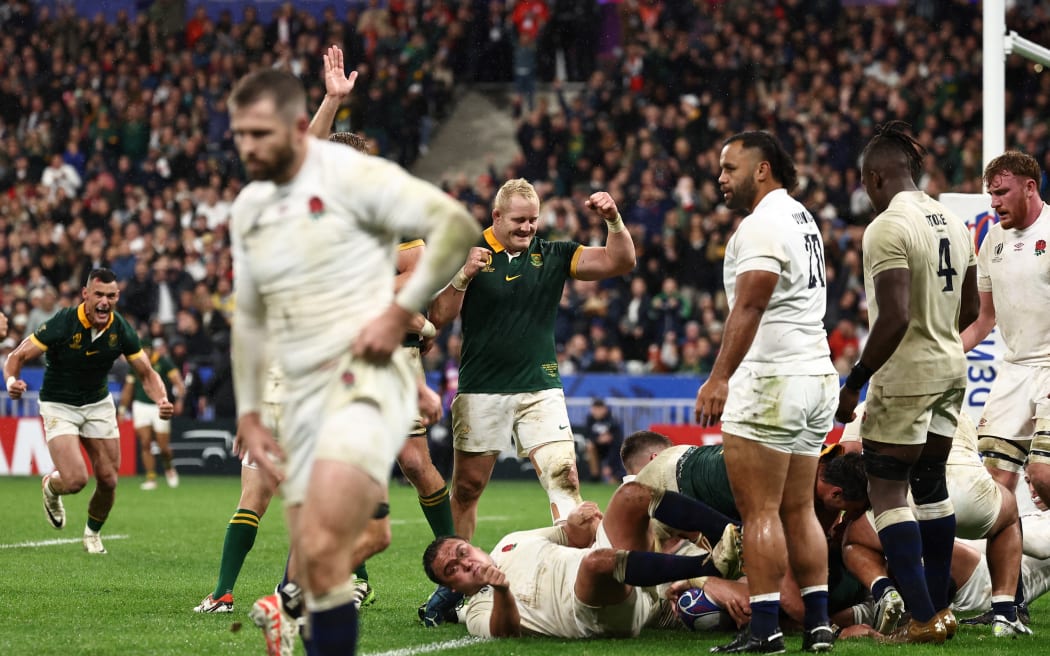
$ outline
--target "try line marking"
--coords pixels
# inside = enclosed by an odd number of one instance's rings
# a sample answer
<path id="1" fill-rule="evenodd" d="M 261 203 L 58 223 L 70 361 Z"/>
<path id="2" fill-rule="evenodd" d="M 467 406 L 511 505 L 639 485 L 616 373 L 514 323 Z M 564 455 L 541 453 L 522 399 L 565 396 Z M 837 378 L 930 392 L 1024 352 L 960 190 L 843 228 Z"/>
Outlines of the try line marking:
<path id="1" fill-rule="evenodd" d="M 494 515 L 490 516 L 478 516 L 477 521 L 507 521 L 515 518 L 511 516 L 501 515 Z M 391 525 L 402 525 L 426 522 L 425 518 L 417 518 L 415 519 L 391 519 L 390 521 Z"/>
<path id="2" fill-rule="evenodd" d="M 14 543 L 0 544 L 0 550 L 7 549 L 30 548 L 35 548 L 79 543 L 83 540 L 81 536 L 76 538 L 60 538 L 37 541 L 29 541 Z M 106 541 L 126 539 L 130 536 L 118 534 L 106 534 L 104 537 Z"/>
<path id="3" fill-rule="evenodd" d="M 454 640 L 427 644 L 417 646 L 367 654 L 362 656 L 414 656 L 475 645 L 490 641 L 486 638 L 476 637 L 467 637 Z"/>

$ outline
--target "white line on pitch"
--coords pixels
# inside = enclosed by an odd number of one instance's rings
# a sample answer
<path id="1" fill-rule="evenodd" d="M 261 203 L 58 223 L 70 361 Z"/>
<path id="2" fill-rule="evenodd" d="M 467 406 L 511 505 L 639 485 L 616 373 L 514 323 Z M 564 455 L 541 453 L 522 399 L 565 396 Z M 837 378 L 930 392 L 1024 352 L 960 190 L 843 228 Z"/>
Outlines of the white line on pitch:
<path id="1" fill-rule="evenodd" d="M 426 522 L 425 518 L 417 518 L 415 519 L 391 519 L 391 525 L 399 525 L 419 523 Z M 476 519 L 479 521 L 507 521 L 515 518 L 511 516 L 501 515 L 494 516 L 480 516 Z"/>
<path id="2" fill-rule="evenodd" d="M 469 646 L 489 641 L 485 638 L 475 637 L 467 637 L 459 639 L 448 641 L 433 643 L 381 652 L 366 654 L 363 656 L 413 656 Z"/>
<path id="3" fill-rule="evenodd" d="M 60 538 L 37 541 L 29 541 L 17 543 L 4 544 L 0 544 L 0 549 L 34 548 L 70 544 L 79 543 L 83 540 L 81 536 L 76 538 Z M 126 539 L 130 536 L 118 534 L 104 534 L 105 541 Z"/>

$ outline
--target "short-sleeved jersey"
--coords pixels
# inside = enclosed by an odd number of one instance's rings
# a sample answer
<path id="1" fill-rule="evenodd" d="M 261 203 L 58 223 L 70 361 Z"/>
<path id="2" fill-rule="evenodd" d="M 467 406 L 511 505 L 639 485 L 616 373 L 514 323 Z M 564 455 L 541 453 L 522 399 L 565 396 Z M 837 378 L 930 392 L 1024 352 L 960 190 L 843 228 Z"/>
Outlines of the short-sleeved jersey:
<path id="1" fill-rule="evenodd" d="M 512 533 L 504 537 L 490 553 L 495 564 L 506 576 L 517 603 L 523 633 L 528 634 L 568 638 L 583 638 L 590 637 L 577 623 L 574 611 L 574 585 L 581 562 L 590 550 L 564 546 L 552 540 L 556 527 Z M 493 589 L 486 587 L 470 598 L 464 610 L 467 628 L 471 635 L 490 637 L 490 619 L 493 607 Z"/>
<path id="2" fill-rule="evenodd" d="M 150 358 L 152 369 L 156 371 L 165 385 L 169 398 L 171 398 L 172 388 L 171 380 L 170 376 L 172 372 L 177 370 L 175 364 L 166 356 L 159 356 L 154 353 Z M 133 372 L 129 372 L 127 380 L 134 383 L 134 393 L 133 400 L 139 402 L 153 404 L 154 402 L 147 394 L 140 378 Z"/>
<path id="3" fill-rule="evenodd" d="M 965 223 L 940 203 L 921 191 L 907 191 L 896 194 L 887 208 L 875 218 L 865 231 L 863 239 L 865 289 L 869 308 L 869 325 L 874 325 L 879 315 L 873 278 L 886 271 L 907 268 L 910 273 L 910 321 L 906 334 L 891 357 L 875 374 L 872 382 L 881 386 L 888 397 L 930 394 L 965 386 L 966 362 L 958 329 L 963 283 L 967 268 L 976 264 L 973 242 Z"/>
<path id="4" fill-rule="evenodd" d="M 130 359 L 141 352 L 140 341 L 135 331 L 120 314 L 112 311 L 108 325 L 96 334 L 85 312 L 84 304 L 63 309 L 39 327 L 29 338 L 35 345 L 46 353 L 44 375 L 39 397 L 40 401 L 55 402 L 80 406 L 101 401 L 110 395 L 107 382 L 109 372 L 115 360 L 122 355 Z"/>
<path id="5" fill-rule="evenodd" d="M 284 185 L 262 180 L 249 183 L 239 194 L 230 212 L 238 319 L 264 321 L 273 352 L 289 382 L 316 373 L 350 349 L 359 330 L 387 308 L 394 298 L 394 265 L 398 243 L 404 238 L 426 234 L 439 218 L 460 210 L 451 198 L 387 160 L 366 155 L 334 143 L 309 138 L 306 156 L 296 176 Z"/>
<path id="6" fill-rule="evenodd" d="M 1047 245 L 1050 241 L 1050 204 L 1044 204 L 1042 212 L 1033 224 L 1022 230 L 1006 230 L 999 224 L 992 225 L 983 242 L 977 258 L 979 291 L 992 293 L 995 309 L 996 321 L 1006 346 L 1003 360 L 1018 364 L 1050 367 L 1050 314 L 1043 310 L 1050 306 L 1050 255 L 1047 251 Z"/>
<path id="7" fill-rule="evenodd" d="M 554 341 L 554 325 L 558 306 L 566 280 L 573 276 L 583 246 L 572 241 L 550 242 L 535 237 L 527 250 L 512 257 L 496 239 L 490 227 L 484 233 L 479 244 L 493 251 L 490 262 L 474 277 L 466 291 L 461 311 L 463 341 L 459 383 L 459 393 L 521 393 L 561 387 Z"/>
<path id="8" fill-rule="evenodd" d="M 723 449 L 721 445 L 703 446 L 677 445 L 663 450 L 647 463 L 634 480 L 655 489 L 671 490 L 701 501 L 729 517 L 739 521 L 740 515 L 736 507 L 725 464 Z M 714 541 L 721 536 L 713 536 Z"/>
<path id="9" fill-rule="evenodd" d="M 742 363 L 761 375 L 780 375 L 787 374 L 810 375 L 835 373 L 823 321 L 827 302 L 823 240 L 818 226 L 811 214 L 782 188 L 767 194 L 742 222 L 727 244 L 723 272 L 725 288 L 730 309 L 735 304 L 737 276 L 749 271 L 764 271 L 776 274 L 779 278 L 754 339 Z"/>

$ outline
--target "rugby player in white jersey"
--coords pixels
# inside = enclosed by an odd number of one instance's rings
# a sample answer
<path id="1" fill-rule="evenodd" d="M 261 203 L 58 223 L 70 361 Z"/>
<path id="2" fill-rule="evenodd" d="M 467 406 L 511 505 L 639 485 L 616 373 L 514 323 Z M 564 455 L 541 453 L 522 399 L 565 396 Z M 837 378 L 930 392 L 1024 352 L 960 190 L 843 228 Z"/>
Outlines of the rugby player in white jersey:
<path id="1" fill-rule="evenodd" d="M 869 306 L 870 334 L 861 355 L 841 390 L 836 418 L 845 423 L 852 419 L 861 388 L 871 380 L 862 424 L 863 454 L 876 528 L 912 619 L 891 637 L 894 642 L 944 642 L 957 624 L 950 610 L 948 594 L 955 515 L 947 490 L 945 467 L 966 386 L 966 362 L 959 333 L 977 316 L 976 264 L 971 236 L 964 222 L 918 188 L 916 182 L 926 150 L 908 134 L 906 123 L 894 121 L 880 127 L 861 153 L 861 180 L 877 214 L 865 231 L 863 240 L 865 289 Z M 909 489 L 915 500 L 915 512 L 908 503 Z"/>
<path id="2" fill-rule="evenodd" d="M 1038 163 L 1032 156 L 1016 151 L 1008 151 L 992 160 L 985 168 L 984 180 L 1000 222 L 990 228 L 979 250 L 978 263 L 979 317 L 962 334 L 964 349 L 968 351 L 981 343 L 994 327 L 998 327 L 1006 348 L 978 425 L 979 448 L 992 475 L 1010 490 L 1015 490 L 1023 467 L 1039 494 L 1046 499 L 1050 493 L 1050 357 L 1050 316 L 1043 310 L 1050 302 L 1050 256 L 1046 250 L 1050 239 L 1050 207 L 1040 198 L 1039 187 L 1042 176 Z"/>
<path id="3" fill-rule="evenodd" d="M 231 209 L 237 307 L 233 328 L 234 379 L 239 417 L 238 439 L 260 466 L 281 479 L 291 538 L 305 595 L 313 651 L 318 654 L 354 653 L 357 629 L 351 549 L 384 494 L 391 466 L 418 411 L 416 378 L 399 347 L 411 319 L 453 275 L 481 230 L 465 209 L 434 186 L 412 177 L 390 162 L 309 137 L 305 93 L 297 77 L 281 71 L 261 70 L 244 77 L 230 93 L 231 125 L 240 158 L 252 182 L 243 189 Z M 282 445 L 278 445 L 259 419 L 267 342 L 274 345 L 276 359 L 285 373 L 286 393 Z M 395 296 L 392 275 L 401 236 L 425 238 L 429 246 L 414 275 Z"/>
<path id="4" fill-rule="evenodd" d="M 831 429 L 838 378 L 831 360 L 823 319 L 827 305 L 823 238 L 814 217 L 788 193 L 797 186 L 797 169 L 776 137 L 758 131 L 737 134 L 728 140 L 721 151 L 719 182 L 729 208 L 748 212 L 727 245 L 723 274 L 730 311 L 726 321 L 724 342 L 707 381 L 699 389 L 696 402 L 697 422 L 708 427 L 721 419 L 726 465 L 734 497 L 742 518 L 752 619 L 749 628 L 728 644 L 711 650 L 720 653 L 755 652 L 777 653 L 785 649 L 778 623 L 781 581 L 789 565 L 800 587 L 805 607 L 804 651 L 831 650 L 834 638 L 828 618 L 827 543 L 814 511 L 813 495 L 819 456 L 825 435 Z"/>

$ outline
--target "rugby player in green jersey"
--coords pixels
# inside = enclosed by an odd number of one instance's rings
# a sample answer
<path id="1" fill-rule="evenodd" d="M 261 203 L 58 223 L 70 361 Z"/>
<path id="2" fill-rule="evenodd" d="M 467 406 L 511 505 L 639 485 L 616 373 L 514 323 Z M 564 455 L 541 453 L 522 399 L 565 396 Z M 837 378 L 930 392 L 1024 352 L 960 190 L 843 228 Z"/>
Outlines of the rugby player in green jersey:
<path id="1" fill-rule="evenodd" d="M 498 455 L 514 439 L 519 457 L 528 456 L 549 498 L 553 520 L 558 524 L 581 501 L 573 435 L 565 404 L 555 351 L 554 322 L 564 286 L 568 279 L 597 280 L 627 274 L 635 266 L 635 247 L 611 195 L 603 191 L 592 194 L 585 203 L 607 222 L 608 234 L 605 247 L 587 247 L 572 241 L 549 241 L 535 237 L 539 218 L 539 198 L 534 187 L 523 178 L 507 181 L 496 194 L 491 224 L 454 279 L 431 303 L 430 319 L 439 328 L 461 315 L 463 344 L 458 393 L 452 404 L 454 460 L 452 487 L 452 513 L 457 535 L 469 541 L 475 531 L 477 503 L 490 478 Z"/>
<path id="2" fill-rule="evenodd" d="M 98 534 L 112 509 L 120 464 L 119 434 L 114 403 L 107 384 L 107 376 L 115 360 L 123 354 L 143 383 L 146 394 L 156 403 L 160 419 L 171 419 L 174 405 L 168 400 L 165 384 L 142 349 L 136 332 L 126 320 L 114 311 L 120 294 L 115 275 L 109 268 L 92 270 L 82 291 L 83 302 L 75 307 L 61 310 L 29 336 L 11 353 L 3 367 L 9 396 L 18 400 L 27 390 L 27 383 L 18 377 L 25 363 L 46 353 L 44 378 L 40 389 L 39 404 L 49 451 L 55 470 L 42 478 L 44 510 L 48 521 L 56 530 L 65 527 L 66 518 L 61 495 L 78 493 L 88 482 L 88 470 L 80 452 L 81 445 L 88 455 L 96 480 L 96 488 L 89 503 L 83 545 L 89 553 L 107 553 Z"/>

